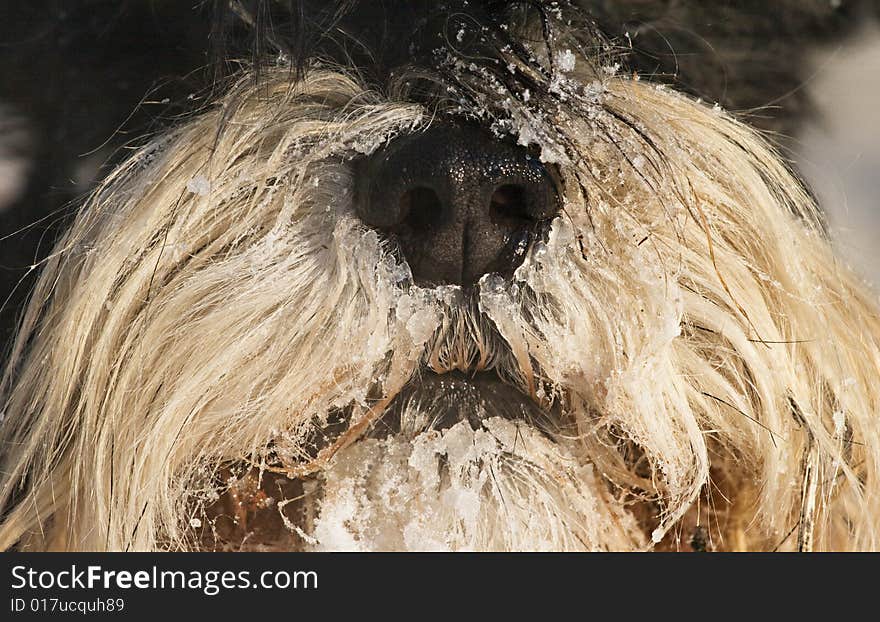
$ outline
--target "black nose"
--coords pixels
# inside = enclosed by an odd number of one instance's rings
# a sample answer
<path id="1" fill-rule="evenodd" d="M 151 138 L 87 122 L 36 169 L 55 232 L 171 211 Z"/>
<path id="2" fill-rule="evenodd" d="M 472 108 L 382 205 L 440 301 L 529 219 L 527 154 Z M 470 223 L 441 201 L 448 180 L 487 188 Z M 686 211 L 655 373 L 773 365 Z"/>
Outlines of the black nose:
<path id="1" fill-rule="evenodd" d="M 399 138 L 366 160 L 358 172 L 357 213 L 365 223 L 387 233 L 397 243 L 417 282 L 425 284 L 471 284 L 488 272 L 508 273 L 520 264 L 531 241 L 542 223 L 553 217 L 559 209 L 556 185 L 551 175 L 539 160 L 524 149 L 501 141 L 475 128 L 450 124 L 439 124 L 422 133 Z"/>

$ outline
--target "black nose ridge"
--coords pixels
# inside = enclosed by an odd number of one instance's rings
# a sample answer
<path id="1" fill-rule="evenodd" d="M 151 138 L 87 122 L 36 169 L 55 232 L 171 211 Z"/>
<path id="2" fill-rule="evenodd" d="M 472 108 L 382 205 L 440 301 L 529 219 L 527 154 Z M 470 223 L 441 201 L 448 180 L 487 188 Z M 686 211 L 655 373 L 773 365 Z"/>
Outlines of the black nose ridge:
<path id="1" fill-rule="evenodd" d="M 363 162 L 358 172 L 357 213 L 363 222 L 387 234 L 396 241 L 418 284 L 471 284 L 489 272 L 508 273 L 520 265 L 527 249 L 542 224 L 559 212 L 559 201 L 554 178 L 544 165 L 524 148 L 502 141 L 474 127 L 442 122 L 423 132 L 398 138 Z"/>

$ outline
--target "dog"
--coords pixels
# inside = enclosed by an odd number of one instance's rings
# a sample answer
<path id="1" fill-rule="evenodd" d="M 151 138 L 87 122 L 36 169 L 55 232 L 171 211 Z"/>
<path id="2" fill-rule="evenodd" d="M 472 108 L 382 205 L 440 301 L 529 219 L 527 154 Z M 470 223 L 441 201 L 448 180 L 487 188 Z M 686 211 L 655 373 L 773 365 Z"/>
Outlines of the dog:
<path id="1" fill-rule="evenodd" d="M 880 545 L 880 424 L 880 316 L 876 296 L 835 259 L 814 200 L 767 139 L 720 108 L 625 70 L 618 47 L 578 7 L 554 2 L 461 2 L 398 17 L 410 26 L 398 57 L 361 61 L 379 49 L 359 40 L 336 54 L 307 54 L 308 40 L 262 31 L 278 58 L 243 70 L 214 104 L 145 144 L 102 181 L 48 257 L 21 322 L 4 379 L 1 547 L 29 550 L 874 550 Z M 344 32 L 349 2 L 325 10 L 334 32 Z M 233 1 L 230 14 L 251 26 L 266 18 Z M 379 81 L 363 67 L 390 66 Z"/>

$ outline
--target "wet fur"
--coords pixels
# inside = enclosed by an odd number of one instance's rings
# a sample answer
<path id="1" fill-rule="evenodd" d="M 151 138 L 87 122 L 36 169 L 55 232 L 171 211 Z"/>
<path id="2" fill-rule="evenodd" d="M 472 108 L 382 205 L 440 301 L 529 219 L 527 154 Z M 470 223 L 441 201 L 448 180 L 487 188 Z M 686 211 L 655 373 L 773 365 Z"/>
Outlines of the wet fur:
<path id="1" fill-rule="evenodd" d="M 561 506 L 549 513 L 561 527 L 543 548 L 680 548 L 703 525 L 714 549 L 878 549 L 880 320 L 875 298 L 834 259 L 811 198 L 763 138 L 721 110 L 618 71 L 595 31 L 550 13 L 520 22 L 513 12 L 510 31 L 490 21 L 487 41 L 459 50 L 452 42 L 422 65 L 393 74 L 383 88 L 368 88 L 363 77 L 339 66 L 265 66 L 257 79 L 247 71 L 214 106 L 137 152 L 103 182 L 47 260 L 22 325 L 4 381 L 5 390 L 2 548 L 145 550 L 204 548 L 206 536 L 195 528 L 233 484 L 222 474 L 254 468 L 302 480 L 333 469 L 334 459 L 351 454 L 401 390 L 425 371 L 489 369 L 545 407 L 561 406 L 558 441 L 568 459 L 596 474 L 589 491 L 605 500 L 580 517 L 629 525 L 589 540 L 570 537 L 576 524 Z M 565 210 L 509 283 L 485 276 L 471 301 L 461 291 L 419 289 L 379 236 L 354 218 L 352 160 L 401 134 L 422 131 L 439 115 L 456 116 L 541 152 L 560 173 Z M 503 533 L 471 541 L 476 548 L 527 548 Z M 574 51 L 576 70 L 560 69 L 560 53 Z"/>

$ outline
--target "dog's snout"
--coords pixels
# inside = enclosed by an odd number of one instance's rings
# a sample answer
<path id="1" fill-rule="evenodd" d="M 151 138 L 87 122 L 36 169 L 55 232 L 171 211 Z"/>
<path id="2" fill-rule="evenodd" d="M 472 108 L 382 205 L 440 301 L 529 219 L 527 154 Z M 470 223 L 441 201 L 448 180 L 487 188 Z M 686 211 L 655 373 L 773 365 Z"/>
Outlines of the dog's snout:
<path id="1" fill-rule="evenodd" d="M 552 176 L 542 163 L 525 149 L 499 140 L 474 128 L 448 124 L 434 125 L 425 132 L 400 138 L 366 160 L 359 173 L 357 204 L 358 215 L 365 223 L 386 233 L 397 243 L 417 282 L 425 284 L 471 284 L 489 272 L 508 273 L 519 265 L 540 225 L 555 215 L 559 209 L 556 185 Z"/>

